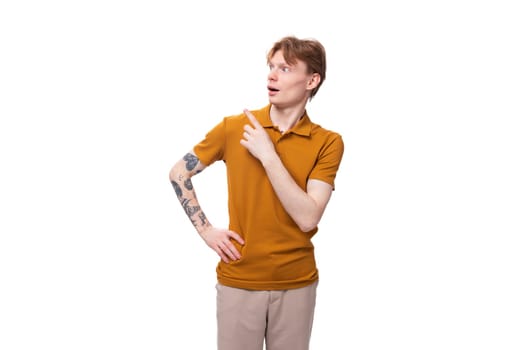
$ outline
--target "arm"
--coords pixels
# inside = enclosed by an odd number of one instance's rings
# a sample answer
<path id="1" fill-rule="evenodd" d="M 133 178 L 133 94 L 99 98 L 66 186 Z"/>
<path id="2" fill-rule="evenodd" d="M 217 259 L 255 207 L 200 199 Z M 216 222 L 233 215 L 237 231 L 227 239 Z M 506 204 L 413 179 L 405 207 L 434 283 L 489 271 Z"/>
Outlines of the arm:
<path id="1" fill-rule="evenodd" d="M 327 205 L 332 193 L 332 185 L 319 180 L 308 180 L 306 192 L 301 189 L 293 179 L 282 163 L 277 154 L 264 162 L 261 162 L 276 193 L 284 208 L 303 232 L 307 232 L 315 228 L 319 223 Z"/>
<path id="2" fill-rule="evenodd" d="M 228 230 L 213 227 L 202 210 L 199 203 L 192 183 L 191 178 L 206 168 L 206 166 L 200 162 L 198 158 L 193 152 L 189 152 L 171 168 L 169 175 L 170 180 L 179 201 L 188 217 L 199 234 L 210 248 L 212 248 L 227 264 L 229 261 L 239 259 L 241 255 L 232 243 L 230 239 L 234 239 L 244 245 L 242 238 L 235 232 Z"/>
<path id="3" fill-rule="evenodd" d="M 306 192 L 298 186 L 287 170 L 276 152 L 272 143 L 268 135 L 264 129 L 249 111 L 245 111 L 253 126 L 245 125 L 245 132 L 241 144 L 249 150 L 251 154 L 260 160 L 275 191 L 284 208 L 303 232 L 308 232 L 317 226 L 321 219 L 332 193 L 332 185 L 319 180 L 308 180 Z"/>

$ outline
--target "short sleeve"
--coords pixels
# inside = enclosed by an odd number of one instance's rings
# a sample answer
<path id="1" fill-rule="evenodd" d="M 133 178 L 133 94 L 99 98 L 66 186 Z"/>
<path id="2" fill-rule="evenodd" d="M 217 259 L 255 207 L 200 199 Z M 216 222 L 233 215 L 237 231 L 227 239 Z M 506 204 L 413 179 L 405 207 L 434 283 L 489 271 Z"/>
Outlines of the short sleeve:
<path id="1" fill-rule="evenodd" d="M 225 143 L 225 120 L 223 119 L 220 123 L 210 130 L 200 142 L 194 146 L 193 150 L 200 162 L 208 166 L 218 160 L 222 160 L 223 159 Z"/>
<path id="2" fill-rule="evenodd" d="M 332 133 L 323 146 L 320 151 L 317 163 L 310 174 L 309 179 L 315 179 L 323 181 L 331 185 L 335 190 L 335 181 L 336 175 L 343 157 L 344 149 L 344 143 L 340 134 Z"/>

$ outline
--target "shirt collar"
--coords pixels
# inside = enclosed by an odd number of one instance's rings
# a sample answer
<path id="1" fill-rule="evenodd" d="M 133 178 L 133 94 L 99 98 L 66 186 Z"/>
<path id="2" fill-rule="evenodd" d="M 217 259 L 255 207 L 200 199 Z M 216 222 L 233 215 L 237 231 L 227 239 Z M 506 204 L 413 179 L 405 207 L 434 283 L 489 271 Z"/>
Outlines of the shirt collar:
<path id="1" fill-rule="evenodd" d="M 293 126 L 288 132 L 294 133 L 298 135 L 306 136 L 310 136 L 313 125 L 306 111 L 296 125 Z M 272 128 L 274 127 L 270 117 L 270 112 L 271 104 L 266 105 L 261 111 L 260 117 L 257 118 L 261 125 L 265 128 Z"/>

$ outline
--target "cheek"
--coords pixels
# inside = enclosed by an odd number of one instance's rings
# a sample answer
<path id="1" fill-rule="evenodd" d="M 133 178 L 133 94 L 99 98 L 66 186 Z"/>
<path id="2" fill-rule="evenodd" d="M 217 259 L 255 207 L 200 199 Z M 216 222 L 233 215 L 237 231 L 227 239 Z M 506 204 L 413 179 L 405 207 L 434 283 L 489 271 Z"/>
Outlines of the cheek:
<path id="1" fill-rule="evenodd" d="M 290 76 L 284 76 L 286 77 L 281 77 L 280 81 L 282 85 L 288 87 L 288 88 L 305 87 L 307 86 L 307 79 L 303 78 L 304 77 Z"/>
<path id="2" fill-rule="evenodd" d="M 289 86 L 294 89 L 303 90 L 304 90 L 307 88 L 308 82 L 305 80 L 296 80 L 292 82 L 291 82 Z"/>

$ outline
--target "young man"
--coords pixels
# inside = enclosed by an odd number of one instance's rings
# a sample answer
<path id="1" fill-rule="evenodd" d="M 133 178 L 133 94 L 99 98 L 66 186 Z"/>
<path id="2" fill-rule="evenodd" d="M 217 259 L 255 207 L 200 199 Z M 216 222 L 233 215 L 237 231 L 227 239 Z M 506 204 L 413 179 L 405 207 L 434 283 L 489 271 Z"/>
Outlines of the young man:
<path id="1" fill-rule="evenodd" d="M 312 122 L 305 109 L 307 102 L 312 99 L 325 79 L 326 65 L 325 48 L 317 41 L 286 37 L 274 44 L 267 56 L 269 71 L 267 86 L 269 102 L 265 107 L 225 118 L 206 134 L 203 140 L 173 166 L 170 172 L 170 179 L 180 203 L 205 243 L 219 255 L 220 259 L 216 269 L 218 281 L 217 287 L 218 350 L 262 350 L 264 342 L 268 350 L 308 350 L 312 327 L 318 278 L 313 245 L 311 241 L 334 189 L 334 182 L 343 154 L 344 144 L 341 136 Z M 214 227 L 208 220 L 197 199 L 191 178 L 219 159 L 224 161 L 227 169 L 228 191 L 229 229 Z"/>

